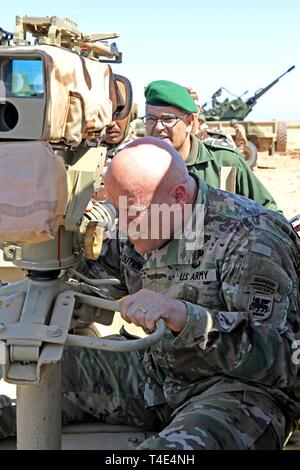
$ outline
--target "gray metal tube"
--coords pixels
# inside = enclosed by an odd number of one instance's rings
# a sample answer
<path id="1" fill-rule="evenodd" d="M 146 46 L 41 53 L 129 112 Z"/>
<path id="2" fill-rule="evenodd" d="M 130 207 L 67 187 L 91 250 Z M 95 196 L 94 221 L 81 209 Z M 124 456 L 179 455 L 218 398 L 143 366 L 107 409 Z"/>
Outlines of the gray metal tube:
<path id="1" fill-rule="evenodd" d="M 37 384 L 17 385 L 17 450 L 57 450 L 61 449 L 61 363 L 56 363 L 43 366 L 41 372 L 41 381 Z"/>
<path id="2" fill-rule="evenodd" d="M 125 352 L 139 350 L 143 350 L 151 346 L 160 340 L 164 336 L 166 329 L 164 320 L 160 319 L 156 322 L 157 329 L 152 333 L 148 336 L 139 339 L 131 340 L 123 340 L 115 339 L 115 340 L 103 338 L 97 339 L 90 337 L 69 334 L 67 337 L 66 344 L 68 346 L 74 346 L 95 349 L 118 352 Z"/>

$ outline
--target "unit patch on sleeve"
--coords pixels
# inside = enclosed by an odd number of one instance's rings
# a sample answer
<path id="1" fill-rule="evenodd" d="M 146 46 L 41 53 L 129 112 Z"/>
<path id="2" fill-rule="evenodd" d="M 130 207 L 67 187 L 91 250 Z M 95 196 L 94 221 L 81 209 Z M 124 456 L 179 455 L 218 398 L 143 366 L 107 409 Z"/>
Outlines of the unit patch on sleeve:
<path id="1" fill-rule="evenodd" d="M 248 305 L 249 313 L 251 313 L 255 319 L 260 320 L 265 320 L 272 314 L 274 296 L 270 294 L 266 294 L 259 292 L 251 292 Z"/>

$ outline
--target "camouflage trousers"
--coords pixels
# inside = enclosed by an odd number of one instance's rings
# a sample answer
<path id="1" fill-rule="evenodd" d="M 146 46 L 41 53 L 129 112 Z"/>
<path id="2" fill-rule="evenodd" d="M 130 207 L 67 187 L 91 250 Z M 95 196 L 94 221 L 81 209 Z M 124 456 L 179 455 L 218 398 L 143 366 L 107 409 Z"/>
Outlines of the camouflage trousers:
<path id="1" fill-rule="evenodd" d="M 114 424 L 134 425 L 155 433 L 141 444 L 137 449 L 178 450 L 241 449 L 282 449 L 285 437 L 285 418 L 282 412 L 272 400 L 262 393 L 250 391 L 224 392 L 212 395 L 206 394 L 195 396 L 180 406 L 177 410 L 173 410 L 166 404 L 153 408 L 146 408 L 143 394 L 145 382 L 142 364 L 142 353 L 137 352 L 127 353 L 114 353 L 74 347 L 65 350 L 63 361 L 62 417 L 63 423 L 99 421 Z M 0 395 L 0 439 L 15 434 L 15 407 L 8 397 Z"/>

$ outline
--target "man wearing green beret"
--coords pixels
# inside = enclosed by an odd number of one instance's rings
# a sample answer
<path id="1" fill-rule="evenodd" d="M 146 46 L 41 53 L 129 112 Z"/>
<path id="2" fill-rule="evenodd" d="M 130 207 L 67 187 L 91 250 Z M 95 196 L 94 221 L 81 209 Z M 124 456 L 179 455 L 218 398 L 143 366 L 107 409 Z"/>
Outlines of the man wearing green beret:
<path id="1" fill-rule="evenodd" d="M 146 114 L 143 119 L 146 126 L 147 135 L 160 138 L 171 144 L 181 155 L 185 161 L 189 171 L 197 175 L 214 187 L 231 191 L 254 200 L 275 211 L 280 211 L 271 195 L 248 166 L 242 154 L 224 139 L 224 143 L 221 139 L 208 139 L 202 142 L 192 134 L 193 121 L 198 110 L 195 102 L 188 90 L 174 82 L 163 80 L 152 81 L 145 89 L 146 105 Z"/>

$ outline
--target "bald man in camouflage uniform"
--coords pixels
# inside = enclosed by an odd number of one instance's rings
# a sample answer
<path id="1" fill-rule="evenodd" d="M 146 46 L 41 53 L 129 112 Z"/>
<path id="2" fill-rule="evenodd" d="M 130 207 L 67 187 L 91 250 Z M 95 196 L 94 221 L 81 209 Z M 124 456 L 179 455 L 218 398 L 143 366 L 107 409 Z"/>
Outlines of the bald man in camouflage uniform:
<path id="1" fill-rule="evenodd" d="M 66 349 L 63 364 L 63 422 L 82 421 L 101 421 L 109 423 L 133 424 L 156 433 L 141 443 L 138 449 L 179 450 L 228 449 L 280 449 L 300 415 L 300 406 L 296 399 L 297 365 L 293 359 L 293 344 L 299 334 L 299 284 L 297 273 L 300 262 L 300 249 L 297 235 L 283 217 L 246 198 L 214 189 L 198 178 L 189 176 L 181 156 L 170 146 L 156 138 L 137 139 L 112 160 L 104 181 L 110 198 L 118 206 L 119 196 L 130 196 L 130 205 L 144 205 L 139 214 L 147 210 L 147 200 L 163 203 L 193 204 L 193 223 L 202 208 L 204 216 L 203 232 L 198 231 L 194 246 L 188 237 L 165 239 L 138 238 L 130 241 L 118 238 L 107 241 L 98 261 L 83 261 L 81 270 L 93 278 L 117 277 L 122 283 L 109 287 L 101 293 L 115 299 L 128 296 L 119 302 L 123 319 L 152 331 L 157 320 L 164 318 L 167 328 L 164 338 L 144 352 L 119 353 L 73 348 Z M 13 431 L 14 419 L 7 406 L 2 413 L 0 428 L 3 436 Z M 132 167 L 125 182 L 124 171 L 130 160 Z"/>

